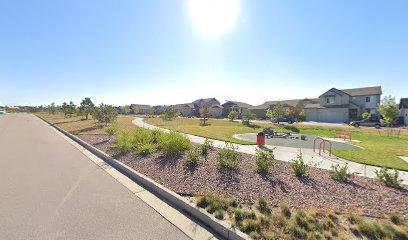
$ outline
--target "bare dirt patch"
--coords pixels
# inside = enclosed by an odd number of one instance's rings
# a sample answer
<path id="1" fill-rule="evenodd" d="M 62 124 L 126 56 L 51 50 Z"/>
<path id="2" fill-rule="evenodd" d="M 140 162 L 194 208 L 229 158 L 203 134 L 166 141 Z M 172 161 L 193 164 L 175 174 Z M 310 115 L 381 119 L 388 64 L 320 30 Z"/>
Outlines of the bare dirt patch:
<path id="1" fill-rule="evenodd" d="M 80 138 L 136 170 L 177 193 L 185 195 L 198 195 L 212 193 L 220 196 L 234 198 L 246 203 L 253 203 L 258 197 L 263 196 L 269 199 L 272 205 L 277 206 L 283 201 L 294 208 L 308 208 L 312 207 L 344 212 L 356 211 L 369 216 L 381 216 L 392 213 L 408 216 L 408 209 L 406 205 L 408 201 L 408 187 L 404 186 L 401 190 L 386 187 L 369 178 L 357 177 L 350 183 L 339 183 L 332 180 L 329 175 L 329 171 L 310 167 L 306 177 L 300 178 L 295 177 L 290 167 L 289 163 L 276 160 L 268 175 L 260 175 L 254 172 L 256 156 L 241 153 L 241 164 L 236 171 L 217 168 L 216 159 L 218 149 L 211 151 L 207 159 L 201 158 L 200 164 L 196 169 L 185 166 L 186 154 L 178 159 L 162 157 L 161 153 L 157 152 L 149 156 L 145 157 L 133 154 L 118 155 L 113 147 L 114 139 L 108 141 L 109 137 L 105 135 L 79 135 Z"/>

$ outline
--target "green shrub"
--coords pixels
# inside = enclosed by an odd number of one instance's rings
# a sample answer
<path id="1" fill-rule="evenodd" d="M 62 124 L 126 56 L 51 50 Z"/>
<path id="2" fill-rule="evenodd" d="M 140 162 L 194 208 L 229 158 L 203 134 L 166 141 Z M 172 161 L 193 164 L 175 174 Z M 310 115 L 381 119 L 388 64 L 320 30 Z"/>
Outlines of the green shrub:
<path id="1" fill-rule="evenodd" d="M 267 199 L 263 198 L 265 197 L 262 197 L 258 198 L 258 199 L 255 204 L 256 207 L 261 213 L 265 214 L 269 214 L 271 213 L 271 209 L 270 205 L 267 200 Z"/>
<path id="2" fill-rule="evenodd" d="M 203 145 L 201 147 L 201 154 L 206 157 L 208 156 L 210 150 L 212 150 L 214 148 L 213 143 L 213 141 L 207 138 L 206 138 Z"/>
<path id="3" fill-rule="evenodd" d="M 396 170 L 394 170 L 394 173 L 391 173 L 387 171 L 389 170 L 385 168 L 381 168 L 378 172 L 378 170 L 375 171 L 376 176 L 376 180 L 384 184 L 389 187 L 398 188 L 400 188 L 403 180 L 399 178 L 399 172 Z"/>
<path id="4" fill-rule="evenodd" d="M 183 153 L 186 150 L 190 149 L 192 144 L 191 145 L 191 141 L 181 134 L 173 132 L 169 132 L 171 133 L 165 134 L 160 138 L 159 145 L 165 157 L 180 157 Z"/>
<path id="5" fill-rule="evenodd" d="M 334 166 L 333 165 L 331 166 L 332 170 L 330 171 L 330 175 L 333 180 L 340 182 L 347 182 L 349 178 L 351 178 L 355 176 L 357 174 L 355 173 L 350 172 L 347 165 L 342 166 L 338 165 Z"/>
<path id="6" fill-rule="evenodd" d="M 187 156 L 186 164 L 192 167 L 197 167 L 199 165 L 200 159 L 200 149 L 197 147 L 196 147 L 189 150 Z"/>
<path id="7" fill-rule="evenodd" d="M 149 155 L 155 152 L 156 150 L 156 146 L 152 143 L 141 143 L 137 145 L 136 149 L 136 153 L 142 155 Z"/>
<path id="8" fill-rule="evenodd" d="M 132 134 L 129 132 L 119 132 L 116 137 L 116 142 L 115 144 L 118 151 L 123 154 L 127 153 L 131 151 L 133 147 L 133 141 Z"/>
<path id="9" fill-rule="evenodd" d="M 136 148 L 139 144 L 154 143 L 153 135 L 151 130 L 140 128 L 138 128 L 132 132 L 133 136 L 132 136 L 133 144 Z"/>
<path id="10" fill-rule="evenodd" d="M 290 125 L 286 125 L 285 124 L 284 129 L 289 130 L 292 132 L 297 133 L 301 132 L 300 131 L 297 127 Z"/>
<path id="11" fill-rule="evenodd" d="M 288 219 L 291 217 L 291 211 L 289 207 L 284 203 L 281 203 L 280 206 L 280 208 L 282 216 L 283 216 Z"/>
<path id="12" fill-rule="evenodd" d="M 268 172 L 273 163 L 274 157 L 273 150 L 256 149 L 257 158 L 256 161 L 256 166 L 255 170 L 257 173 L 264 174 Z"/>
<path id="13" fill-rule="evenodd" d="M 233 170 L 234 169 L 235 169 L 239 166 L 240 162 L 239 158 L 239 154 L 236 150 L 238 149 L 231 143 L 225 142 L 225 145 L 223 149 L 222 149 L 218 152 L 217 161 L 217 165 L 220 167 Z"/>
<path id="14" fill-rule="evenodd" d="M 155 129 L 151 131 L 152 136 L 153 140 L 153 141 L 155 144 L 159 143 L 160 139 L 164 136 L 165 133 L 161 130 L 159 129 Z"/>
<path id="15" fill-rule="evenodd" d="M 305 175 L 307 170 L 309 166 L 304 162 L 302 153 L 300 151 L 299 154 L 292 160 L 291 164 L 290 164 L 293 171 L 297 177 L 300 177 Z"/>
<path id="16" fill-rule="evenodd" d="M 106 127 L 105 132 L 109 135 L 109 139 L 118 132 L 119 128 L 116 124 L 110 124 L 110 125 Z"/>
<path id="17" fill-rule="evenodd" d="M 255 212 L 246 210 L 238 209 L 236 209 L 234 213 L 234 219 L 237 225 L 241 225 L 239 224 L 245 219 L 256 219 L 256 215 Z"/>
<path id="18" fill-rule="evenodd" d="M 214 215 L 215 217 L 216 218 L 220 220 L 223 220 L 224 218 L 225 213 L 224 210 L 220 209 L 219 209 L 217 210 L 216 210 Z"/>
<path id="19" fill-rule="evenodd" d="M 395 214 L 391 214 L 389 217 L 390 221 L 395 224 L 398 225 L 404 224 L 402 223 L 404 222 L 403 219 L 401 217 Z"/>

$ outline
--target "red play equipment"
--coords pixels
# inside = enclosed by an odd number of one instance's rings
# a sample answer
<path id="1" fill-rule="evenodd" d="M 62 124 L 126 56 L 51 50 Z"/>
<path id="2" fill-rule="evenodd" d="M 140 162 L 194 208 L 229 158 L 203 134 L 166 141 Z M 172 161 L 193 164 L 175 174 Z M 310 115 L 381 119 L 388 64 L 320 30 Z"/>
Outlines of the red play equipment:
<path id="1" fill-rule="evenodd" d="M 321 151 L 325 152 L 326 141 L 329 145 L 329 156 L 331 156 L 332 150 L 332 143 L 329 141 L 320 137 L 316 137 L 314 140 L 313 151 L 315 152 L 316 141 L 319 140 L 321 140 L 319 148 L 319 155 L 321 155 Z"/>

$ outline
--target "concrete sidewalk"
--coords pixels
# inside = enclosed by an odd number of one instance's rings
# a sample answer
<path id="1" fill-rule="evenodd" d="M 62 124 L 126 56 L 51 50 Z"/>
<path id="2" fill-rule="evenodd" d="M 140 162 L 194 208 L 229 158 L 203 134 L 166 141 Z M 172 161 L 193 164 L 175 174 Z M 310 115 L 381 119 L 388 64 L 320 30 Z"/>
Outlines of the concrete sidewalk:
<path id="1" fill-rule="evenodd" d="M 300 151 L 302 152 L 303 158 L 306 162 L 311 164 L 317 167 L 322 169 L 331 170 L 331 165 L 348 165 L 350 171 L 359 173 L 360 176 L 364 176 L 370 178 L 375 178 L 375 171 L 382 168 L 357 163 L 343 159 L 337 157 L 332 155 L 331 157 L 326 153 L 320 155 L 311 149 L 304 148 L 302 149 L 287 147 L 265 145 L 270 149 L 274 149 L 274 153 L 275 159 L 283 161 L 290 162 L 295 158 Z M 244 153 L 255 155 L 258 148 L 256 145 L 247 145 L 233 144 L 238 147 L 237 151 Z M 169 130 L 154 126 L 150 124 L 145 123 L 142 118 L 136 117 L 132 122 L 137 126 L 149 129 L 160 129 L 166 132 L 169 132 Z M 204 144 L 205 138 L 192 135 L 188 134 L 183 134 L 193 142 L 195 143 Z M 402 179 L 404 184 L 408 185 L 408 173 L 404 171 L 399 171 L 401 179 Z M 215 147 L 222 148 L 225 146 L 225 142 L 217 140 L 213 140 Z"/>

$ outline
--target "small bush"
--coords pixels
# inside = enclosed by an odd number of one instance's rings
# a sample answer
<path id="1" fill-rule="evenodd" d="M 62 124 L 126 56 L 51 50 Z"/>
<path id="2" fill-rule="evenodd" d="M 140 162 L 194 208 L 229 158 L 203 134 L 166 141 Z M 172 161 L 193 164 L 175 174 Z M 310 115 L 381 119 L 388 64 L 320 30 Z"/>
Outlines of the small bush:
<path id="1" fill-rule="evenodd" d="M 299 133 L 300 131 L 297 127 L 289 125 L 285 125 L 284 128 L 284 129 L 289 130 L 295 133 Z"/>
<path id="2" fill-rule="evenodd" d="M 133 144 L 136 148 L 139 144 L 145 144 L 154 143 L 153 135 L 151 130 L 140 128 L 138 128 L 132 132 L 133 138 L 132 137 Z"/>
<path id="3" fill-rule="evenodd" d="M 268 202 L 264 197 L 260 197 L 256 202 L 255 207 L 256 205 L 256 207 L 261 213 L 266 214 L 270 214 L 271 212 L 271 208 Z"/>
<path id="4" fill-rule="evenodd" d="M 234 206 L 236 203 L 234 200 L 218 197 L 214 195 L 209 194 L 207 195 L 201 196 L 197 198 L 196 202 L 197 206 L 202 208 L 206 208 L 207 212 L 212 213 L 213 213 L 218 210 L 227 210 L 229 205 L 230 206 Z"/>
<path id="5" fill-rule="evenodd" d="M 186 161 L 187 165 L 191 166 L 192 167 L 197 167 L 199 165 L 200 159 L 199 148 L 196 147 L 189 150 L 187 156 L 188 157 Z"/>
<path id="6" fill-rule="evenodd" d="M 237 168 L 239 166 L 240 162 L 239 158 L 239 154 L 236 150 L 238 149 L 231 143 L 225 142 L 225 145 L 223 149 L 222 149 L 218 152 L 217 161 L 217 165 L 220 167 L 232 170 Z"/>
<path id="7" fill-rule="evenodd" d="M 164 136 L 165 133 L 161 130 L 159 129 L 155 129 L 151 131 L 153 141 L 155 144 L 159 143 L 160 139 Z"/>
<path id="8" fill-rule="evenodd" d="M 238 209 L 236 209 L 234 213 L 234 219 L 237 225 L 241 225 L 239 224 L 245 219 L 256 219 L 256 215 L 255 212 L 246 210 Z"/>
<path id="9" fill-rule="evenodd" d="M 216 210 L 214 215 L 215 217 L 216 218 L 220 220 L 223 220 L 224 218 L 225 213 L 224 210 L 220 209 L 219 209 L 217 210 Z"/>
<path id="10" fill-rule="evenodd" d="M 133 140 L 132 136 L 130 132 L 119 132 L 116 137 L 116 144 L 115 144 L 118 151 L 123 154 L 127 153 L 131 151 L 133 147 Z"/>
<path id="11" fill-rule="evenodd" d="M 280 208 L 282 216 L 283 216 L 288 219 L 291 217 L 291 211 L 289 207 L 284 203 L 281 203 L 280 206 Z"/>
<path id="12" fill-rule="evenodd" d="M 398 225 L 404 224 L 402 223 L 404 222 L 403 219 L 401 217 L 395 214 L 391 214 L 389 217 L 390 221 L 395 224 Z"/>
<path id="13" fill-rule="evenodd" d="M 394 174 L 387 171 L 389 170 L 385 168 L 381 168 L 378 172 L 378 170 L 375 171 L 376 176 L 376 180 L 384 184 L 389 187 L 398 188 L 400 188 L 401 187 L 402 179 L 399 178 L 399 172 L 396 170 L 394 170 Z"/>
<path id="14" fill-rule="evenodd" d="M 268 172 L 273 163 L 274 157 L 273 150 L 256 149 L 257 158 L 256 161 L 256 168 L 255 170 L 257 173 L 264 174 Z"/>
<path id="15" fill-rule="evenodd" d="M 285 232 L 294 239 L 305 239 L 307 238 L 307 234 L 306 230 L 298 226 L 295 222 L 291 222 L 285 229 Z"/>
<path id="16" fill-rule="evenodd" d="M 304 162 L 303 157 L 301 152 L 299 152 L 299 154 L 293 159 L 291 164 L 290 164 L 293 171 L 297 177 L 300 177 L 305 175 L 307 170 L 309 166 Z"/>
<path id="17" fill-rule="evenodd" d="M 160 138 L 159 145 L 165 157 L 180 157 L 183 153 L 186 150 L 190 149 L 192 144 L 191 145 L 191 141 L 181 134 L 172 132 L 165 134 Z"/>
<path id="18" fill-rule="evenodd" d="M 108 126 L 107 126 L 105 130 L 105 132 L 109 135 L 109 139 L 118 132 L 119 128 L 116 124 L 112 124 Z"/>
<path id="19" fill-rule="evenodd" d="M 361 221 L 357 223 L 360 233 L 370 239 L 383 239 L 385 235 L 385 233 L 379 224 L 375 223 L 368 223 L 364 221 Z"/>
<path id="20" fill-rule="evenodd" d="M 209 138 L 206 138 L 203 145 L 201 147 L 201 154 L 206 157 L 208 156 L 210 150 L 212 150 L 214 148 L 213 143 L 213 141 L 208 139 Z"/>
<path id="21" fill-rule="evenodd" d="M 243 223 L 240 228 L 241 231 L 247 233 L 247 234 L 254 231 L 259 232 L 260 232 L 261 228 L 261 225 L 259 221 L 252 219 L 245 219 L 243 222 Z"/>
<path id="22" fill-rule="evenodd" d="M 155 152 L 156 150 L 156 146 L 152 143 L 141 143 L 137 145 L 136 149 L 136 153 L 142 155 L 149 155 Z"/>
<path id="23" fill-rule="evenodd" d="M 350 172 L 347 165 L 342 166 L 338 165 L 334 166 L 333 165 L 331 166 L 332 170 L 330 171 L 330 175 L 333 180 L 340 182 L 347 182 L 349 178 L 351 178 L 355 176 L 357 174 L 355 173 Z"/>

